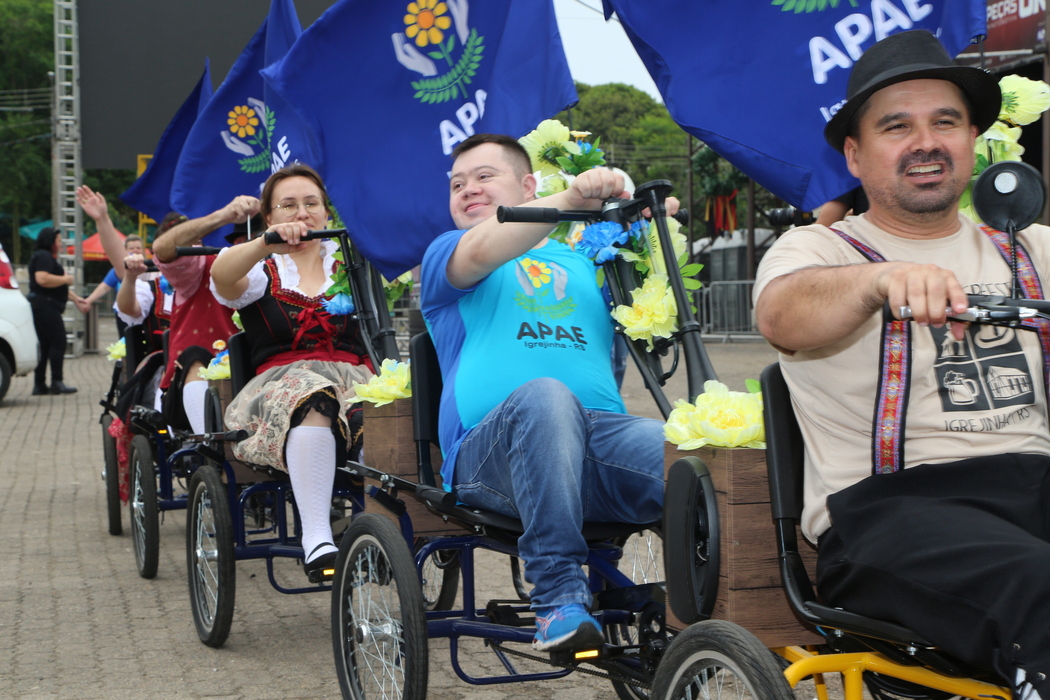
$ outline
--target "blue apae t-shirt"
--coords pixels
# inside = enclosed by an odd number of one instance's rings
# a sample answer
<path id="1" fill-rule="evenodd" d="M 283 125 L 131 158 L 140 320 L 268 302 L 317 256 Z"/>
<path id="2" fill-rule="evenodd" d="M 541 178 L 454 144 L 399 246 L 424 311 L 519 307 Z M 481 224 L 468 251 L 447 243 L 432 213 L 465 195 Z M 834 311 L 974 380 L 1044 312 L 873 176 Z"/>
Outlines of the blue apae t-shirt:
<path id="1" fill-rule="evenodd" d="M 111 268 L 102 281 L 113 289 L 119 291 L 121 280 L 117 276 L 115 270 Z"/>
<path id="2" fill-rule="evenodd" d="M 475 286 L 463 291 L 452 286 L 446 276 L 447 263 L 465 230 L 445 232 L 429 246 L 421 267 L 421 307 L 442 367 L 444 384 L 438 430 L 445 459 L 441 474 L 447 489 L 451 484 L 457 450 L 465 435 L 516 388 L 535 378 L 552 377 L 568 386 L 587 409 L 625 413 L 611 368 L 610 357 L 613 327 L 608 305 L 596 283 L 594 263 L 557 241 L 548 240 L 545 245 L 499 267 Z"/>

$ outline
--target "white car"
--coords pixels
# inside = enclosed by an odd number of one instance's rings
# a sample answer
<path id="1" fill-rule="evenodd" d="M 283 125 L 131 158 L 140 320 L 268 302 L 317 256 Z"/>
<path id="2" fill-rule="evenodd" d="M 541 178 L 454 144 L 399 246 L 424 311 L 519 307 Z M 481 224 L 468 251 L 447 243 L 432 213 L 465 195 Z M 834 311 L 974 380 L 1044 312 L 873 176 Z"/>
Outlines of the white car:
<path id="1" fill-rule="evenodd" d="M 0 402 L 6 394 L 13 375 L 21 376 L 28 374 L 34 370 L 38 362 L 39 354 L 39 346 L 30 305 L 22 293 L 16 280 L 13 267 L 1 245 L 0 248 Z"/>

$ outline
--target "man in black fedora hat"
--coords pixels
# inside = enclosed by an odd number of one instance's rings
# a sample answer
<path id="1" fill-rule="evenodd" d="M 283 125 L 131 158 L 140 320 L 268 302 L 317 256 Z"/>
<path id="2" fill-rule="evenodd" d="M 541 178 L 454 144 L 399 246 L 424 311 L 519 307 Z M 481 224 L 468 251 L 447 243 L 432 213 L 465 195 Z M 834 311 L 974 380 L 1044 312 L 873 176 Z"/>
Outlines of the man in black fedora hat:
<path id="1" fill-rule="evenodd" d="M 924 30 L 895 34 L 874 45 L 854 65 L 845 106 L 827 123 L 824 134 L 862 184 L 871 208 L 834 225 L 796 228 L 778 240 L 762 261 L 754 289 L 757 321 L 762 334 L 777 348 L 807 446 L 803 533 L 819 545 L 818 590 L 826 602 L 861 614 L 897 622 L 964 661 L 1002 676 L 1026 698 L 1050 698 L 1050 433 L 1048 428 L 1045 362 L 1037 333 L 951 322 L 947 316 L 967 309 L 967 293 L 1010 293 L 1010 244 L 1004 234 L 977 226 L 957 210 L 974 165 L 974 140 L 997 119 L 1001 98 L 997 81 L 984 71 L 955 65 L 935 37 Z M 1018 234 L 1021 283 L 1029 295 L 1043 297 L 1041 285 L 1050 281 L 1050 230 L 1034 225 Z M 896 318 L 909 305 L 915 322 L 884 322 L 882 310 L 887 301 Z"/>

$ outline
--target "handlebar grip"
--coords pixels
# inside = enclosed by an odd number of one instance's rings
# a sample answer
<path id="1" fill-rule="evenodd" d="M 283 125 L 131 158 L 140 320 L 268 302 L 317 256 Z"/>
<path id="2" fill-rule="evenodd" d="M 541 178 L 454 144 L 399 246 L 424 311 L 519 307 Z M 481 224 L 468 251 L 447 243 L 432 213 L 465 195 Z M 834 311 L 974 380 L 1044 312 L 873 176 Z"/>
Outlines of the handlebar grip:
<path id="1" fill-rule="evenodd" d="M 561 212 L 555 208 L 527 207 L 511 207 L 499 206 L 496 215 L 499 223 L 515 222 L 526 223 L 539 223 L 556 224 L 561 221 Z"/>
<path id="2" fill-rule="evenodd" d="M 314 231 L 308 231 L 300 237 L 300 242 L 305 241 L 337 237 L 347 233 L 347 231 L 344 227 L 339 229 L 329 229 Z M 266 245 L 276 245 L 284 242 L 279 233 L 272 231 L 268 231 L 263 234 L 264 241 Z"/>
<path id="3" fill-rule="evenodd" d="M 175 250 L 176 257 L 199 256 L 217 255 L 223 248 L 208 246 L 177 246 Z"/>
<path id="4" fill-rule="evenodd" d="M 690 218 L 689 211 L 683 208 L 678 210 L 677 213 L 672 217 L 682 225 L 688 225 Z"/>

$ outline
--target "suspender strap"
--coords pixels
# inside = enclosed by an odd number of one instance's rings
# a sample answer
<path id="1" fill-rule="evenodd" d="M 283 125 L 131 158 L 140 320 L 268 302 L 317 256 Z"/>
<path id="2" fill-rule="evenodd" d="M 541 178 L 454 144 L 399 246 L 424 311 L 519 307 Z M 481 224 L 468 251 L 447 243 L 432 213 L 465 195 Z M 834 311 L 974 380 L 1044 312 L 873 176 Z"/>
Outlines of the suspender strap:
<path id="1" fill-rule="evenodd" d="M 912 351 L 909 322 L 893 320 L 884 324 L 882 334 L 879 380 L 873 418 L 872 439 L 872 469 L 875 474 L 896 472 L 904 467 L 904 444 Z M 839 230 L 831 229 L 870 262 L 885 262 L 884 258 L 875 250 Z"/>
<path id="2" fill-rule="evenodd" d="M 1040 280 L 1030 256 L 1022 245 L 1018 242 L 1016 246 L 1017 273 L 1021 291 L 1025 299 L 1045 299 Z M 1025 321 L 1021 325 L 1037 331 L 1040 340 L 1044 361 L 1044 385 L 1047 390 L 1047 397 L 1050 398 L 1050 322 L 1045 319 L 1037 318 Z M 986 225 L 980 225 L 981 229 L 997 248 L 1008 267 L 1012 267 L 1012 253 L 1008 234 L 994 229 Z"/>

